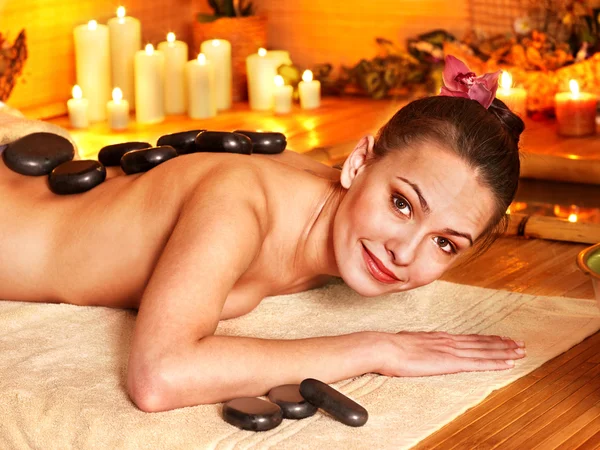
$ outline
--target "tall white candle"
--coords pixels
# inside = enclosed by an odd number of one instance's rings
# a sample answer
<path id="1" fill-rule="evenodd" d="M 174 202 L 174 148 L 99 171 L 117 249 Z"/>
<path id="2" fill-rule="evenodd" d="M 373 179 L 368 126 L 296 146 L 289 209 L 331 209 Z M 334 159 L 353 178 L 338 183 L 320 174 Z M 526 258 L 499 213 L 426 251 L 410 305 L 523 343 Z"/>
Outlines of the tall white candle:
<path id="1" fill-rule="evenodd" d="M 293 87 L 290 85 L 286 85 L 282 76 L 276 74 L 274 82 L 275 83 L 274 94 L 274 112 L 277 114 L 286 114 L 291 111 L 292 105 Z"/>
<path id="2" fill-rule="evenodd" d="M 143 51 L 138 51 L 135 56 L 135 85 L 136 107 L 136 120 L 141 123 L 157 123 L 164 120 L 164 55 L 159 51 L 155 51 L 152 45 L 149 43 Z"/>
<path id="3" fill-rule="evenodd" d="M 100 25 L 93 20 L 86 25 L 77 26 L 74 30 L 77 84 L 81 87 L 89 102 L 89 119 L 93 122 L 104 121 L 106 117 L 106 103 L 110 99 L 111 85 L 110 59 L 109 31 L 107 25 Z"/>
<path id="4" fill-rule="evenodd" d="M 205 41 L 201 44 L 201 51 L 211 63 L 213 65 L 215 73 L 217 110 L 226 110 L 231 108 L 232 100 L 232 68 L 231 45 L 228 40 L 214 39 L 213 40 Z"/>
<path id="5" fill-rule="evenodd" d="M 74 128 L 86 128 L 89 126 L 88 111 L 88 100 L 84 98 L 80 86 L 75 85 L 72 90 L 72 98 L 68 100 L 67 105 L 71 126 Z"/>
<path id="6" fill-rule="evenodd" d="M 266 49 L 260 48 L 257 54 L 250 55 L 246 60 L 247 66 L 248 88 L 249 100 L 251 109 L 256 110 L 271 110 L 273 106 L 273 90 L 274 86 L 273 81 L 276 75 L 280 60 L 276 58 L 268 58 Z"/>
<path id="7" fill-rule="evenodd" d="M 129 105 L 128 101 L 123 99 L 123 94 L 120 88 L 117 87 L 113 89 L 112 100 L 108 102 L 107 107 L 108 120 L 110 128 L 114 130 L 122 130 L 128 128 L 129 116 Z"/>
<path id="8" fill-rule="evenodd" d="M 298 86 L 301 107 L 304 109 L 314 109 L 320 107 L 320 82 L 317 80 L 313 80 L 313 75 L 310 70 L 306 70 L 303 74 L 302 79 Z"/>
<path id="9" fill-rule="evenodd" d="M 166 114 L 184 114 L 187 108 L 184 78 L 184 70 L 188 57 L 188 45 L 184 42 L 176 40 L 175 34 L 171 32 L 167 34 L 167 41 L 159 43 L 158 48 L 164 54 L 165 62 L 165 89 L 164 93 L 165 97 L 165 110 Z"/>
<path id="10" fill-rule="evenodd" d="M 215 71 L 212 62 L 208 61 L 203 53 L 200 53 L 197 59 L 190 61 L 186 64 L 186 83 L 188 91 L 188 102 L 189 106 L 188 111 L 189 116 L 194 119 L 199 119 L 213 117 L 217 114 L 216 97 Z"/>
<path id="11" fill-rule="evenodd" d="M 126 16 L 126 11 L 124 7 L 120 6 L 117 10 L 117 17 L 109 19 L 108 23 L 110 38 L 110 46 L 112 77 L 112 87 L 119 87 L 122 91 L 124 100 L 128 100 L 130 108 L 134 108 L 135 100 L 134 75 L 134 60 L 136 52 L 142 49 L 141 36 L 141 25 L 139 20 L 132 17 Z"/>
<path id="12" fill-rule="evenodd" d="M 515 113 L 525 118 L 527 110 L 526 107 L 527 93 L 525 89 L 512 87 L 512 77 L 509 72 L 503 71 L 501 76 L 500 85 L 495 96 L 501 100 Z"/>

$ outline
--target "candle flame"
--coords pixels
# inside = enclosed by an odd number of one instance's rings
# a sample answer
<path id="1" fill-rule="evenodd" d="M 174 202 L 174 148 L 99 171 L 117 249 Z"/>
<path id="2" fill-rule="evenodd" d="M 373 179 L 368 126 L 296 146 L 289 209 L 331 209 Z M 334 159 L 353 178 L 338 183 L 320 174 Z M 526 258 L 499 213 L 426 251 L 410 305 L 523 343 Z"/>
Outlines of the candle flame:
<path id="1" fill-rule="evenodd" d="M 503 90 L 509 90 L 512 86 L 513 81 L 510 73 L 506 71 L 502 71 L 500 85 Z"/>
<path id="2" fill-rule="evenodd" d="M 258 51 L 258 55 L 262 57 L 266 56 L 267 52 L 267 50 L 263 48 L 260 48 Z"/>
<path id="3" fill-rule="evenodd" d="M 280 75 L 276 75 L 274 78 L 274 82 L 277 87 L 281 87 L 285 85 L 285 82 L 282 76 Z"/>
<path id="4" fill-rule="evenodd" d="M 151 55 L 153 55 L 154 51 L 154 48 L 152 44 L 148 44 L 145 46 L 145 50 L 146 54 Z"/>
<path id="5" fill-rule="evenodd" d="M 207 60 L 205 54 L 201 53 L 199 53 L 197 59 L 198 63 L 201 65 L 206 65 Z"/>
<path id="6" fill-rule="evenodd" d="M 577 97 L 579 94 L 580 93 L 579 86 L 576 80 L 572 79 L 569 82 L 569 87 L 574 97 Z"/>
<path id="7" fill-rule="evenodd" d="M 505 214 L 510 215 L 511 213 L 510 206 L 509 206 L 506 211 Z"/>
<path id="8" fill-rule="evenodd" d="M 125 7 L 121 6 L 120 5 L 117 9 L 117 17 L 121 19 L 125 17 L 126 13 Z"/>
<path id="9" fill-rule="evenodd" d="M 113 101 L 118 102 L 120 102 L 123 98 L 123 94 L 121 89 L 117 87 L 113 89 L 112 94 Z"/>
<path id="10" fill-rule="evenodd" d="M 171 43 L 175 42 L 176 38 L 176 37 L 175 33 L 171 32 L 170 31 L 167 35 L 167 40 L 170 44 Z"/>
<path id="11" fill-rule="evenodd" d="M 96 30 L 98 25 L 97 21 L 95 20 L 90 20 L 88 23 L 88 29 L 91 30 Z"/>
<path id="12" fill-rule="evenodd" d="M 313 79 L 313 75 L 312 71 L 308 70 L 305 70 L 302 76 L 302 80 L 305 82 L 311 82 Z"/>
<path id="13" fill-rule="evenodd" d="M 82 90 L 80 86 L 78 85 L 74 85 L 74 86 L 72 89 L 72 97 L 75 99 L 81 99 L 83 96 Z"/>
<path id="14" fill-rule="evenodd" d="M 212 45 L 216 47 L 220 46 L 221 42 L 219 41 L 221 40 L 215 39 L 212 40 Z"/>
<path id="15" fill-rule="evenodd" d="M 577 214 L 573 213 L 571 213 L 568 217 L 568 221 L 572 223 L 576 223 L 578 221 L 578 217 Z"/>

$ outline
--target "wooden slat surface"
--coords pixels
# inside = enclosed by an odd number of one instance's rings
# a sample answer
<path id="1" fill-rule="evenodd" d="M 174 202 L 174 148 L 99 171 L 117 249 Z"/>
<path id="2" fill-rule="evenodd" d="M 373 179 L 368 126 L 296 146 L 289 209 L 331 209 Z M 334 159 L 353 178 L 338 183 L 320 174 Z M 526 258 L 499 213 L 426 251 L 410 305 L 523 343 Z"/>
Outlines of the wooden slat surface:
<path id="1" fill-rule="evenodd" d="M 600 333 L 597 333 L 514 383 L 493 393 L 481 403 L 417 445 L 416 449 L 546 449 L 600 448 Z M 164 123 L 149 127 L 133 126 L 125 133 L 112 134 L 102 123 L 87 131 L 74 131 L 74 136 L 87 157 L 93 157 L 101 146 L 127 140 L 147 139 L 153 143 L 160 135 L 189 129 L 202 128 L 217 130 L 232 130 L 242 128 L 283 131 L 288 136 L 289 146 L 296 151 L 304 152 L 325 163 L 340 162 L 352 147 L 352 142 L 368 132 L 375 132 L 401 103 L 350 99 L 326 99 L 321 109 L 309 112 L 296 109 L 292 115 L 277 117 L 270 114 L 247 111 L 246 105 L 238 105 L 231 111 L 209 120 L 193 121 L 183 117 L 171 117 Z M 502 289 L 536 295 L 559 296 L 593 299 L 594 295 L 590 280 L 578 270 L 574 260 L 585 245 L 535 239 L 505 237 L 500 239 L 481 257 L 450 270 L 443 279 L 454 282 L 496 289 Z M 557 149 L 566 153 L 572 150 L 572 140 L 556 140 Z M 528 139 L 526 150 L 535 151 L 535 140 Z M 65 117 L 54 120 L 58 125 L 69 126 Z M 589 196 L 600 187 L 587 187 Z M 552 133 L 552 129 L 546 129 L 546 134 Z"/>

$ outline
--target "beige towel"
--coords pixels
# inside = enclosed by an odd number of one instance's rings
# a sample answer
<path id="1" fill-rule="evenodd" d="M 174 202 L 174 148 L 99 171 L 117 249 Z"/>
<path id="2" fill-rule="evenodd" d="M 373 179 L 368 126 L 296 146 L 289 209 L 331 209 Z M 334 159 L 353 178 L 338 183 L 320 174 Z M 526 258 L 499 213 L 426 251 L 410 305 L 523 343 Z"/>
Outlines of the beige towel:
<path id="1" fill-rule="evenodd" d="M 336 383 L 336 387 L 366 407 L 370 415 L 369 421 L 361 429 L 348 427 L 319 412 L 315 416 L 299 421 L 285 420 L 277 429 L 260 433 L 239 430 L 220 419 L 221 405 L 198 406 L 162 413 L 142 413 L 130 402 L 124 388 L 129 343 L 135 316 L 133 312 L 96 307 L 0 302 L 0 449 L 134 448 L 163 449 L 258 449 L 278 447 L 289 449 L 398 449 L 410 447 L 482 400 L 490 393 L 535 369 L 544 362 L 563 352 L 600 328 L 600 314 L 594 301 L 563 298 L 539 297 L 440 282 L 431 285 L 405 293 L 370 299 L 362 298 L 340 283 L 304 293 L 265 299 L 259 307 L 247 316 L 222 322 L 216 332 L 220 334 L 292 339 L 367 330 L 394 332 L 402 330 L 442 330 L 454 333 L 474 333 L 506 335 L 527 341 L 528 356 L 511 370 L 417 378 L 391 378 L 370 374 Z M 244 370 L 233 365 L 232 370 Z"/>

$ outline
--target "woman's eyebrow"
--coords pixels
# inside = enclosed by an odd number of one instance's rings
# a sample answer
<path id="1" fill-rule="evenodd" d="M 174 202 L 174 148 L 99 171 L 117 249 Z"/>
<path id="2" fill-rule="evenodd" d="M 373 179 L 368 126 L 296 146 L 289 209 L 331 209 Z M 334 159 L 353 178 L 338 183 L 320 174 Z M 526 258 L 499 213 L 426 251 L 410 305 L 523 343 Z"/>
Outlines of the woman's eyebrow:
<path id="1" fill-rule="evenodd" d="M 410 186 L 411 186 L 418 198 L 422 209 L 425 214 L 429 214 L 430 213 L 430 209 L 428 204 L 426 200 L 423 196 L 421 191 L 418 185 L 401 176 L 397 176 L 398 180 L 399 179 Z"/>
<path id="2" fill-rule="evenodd" d="M 452 229 L 447 228 L 443 230 L 443 233 L 448 234 L 454 236 L 461 237 L 466 239 L 469 240 L 470 246 L 473 246 L 473 240 L 470 234 L 466 233 L 459 232 Z"/>

